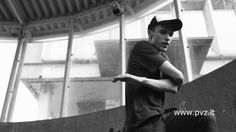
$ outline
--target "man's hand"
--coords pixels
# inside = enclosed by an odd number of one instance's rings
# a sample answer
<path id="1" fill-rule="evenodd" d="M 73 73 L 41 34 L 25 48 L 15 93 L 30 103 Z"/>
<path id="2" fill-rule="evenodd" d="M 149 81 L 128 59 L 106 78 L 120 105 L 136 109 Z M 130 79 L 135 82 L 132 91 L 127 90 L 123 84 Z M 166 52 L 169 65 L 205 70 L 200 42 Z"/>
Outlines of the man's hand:
<path id="1" fill-rule="evenodd" d="M 116 81 L 126 82 L 134 80 L 132 78 L 133 75 L 129 74 L 125 73 L 127 74 L 121 74 L 115 77 L 114 77 L 112 82 L 118 82 Z"/>

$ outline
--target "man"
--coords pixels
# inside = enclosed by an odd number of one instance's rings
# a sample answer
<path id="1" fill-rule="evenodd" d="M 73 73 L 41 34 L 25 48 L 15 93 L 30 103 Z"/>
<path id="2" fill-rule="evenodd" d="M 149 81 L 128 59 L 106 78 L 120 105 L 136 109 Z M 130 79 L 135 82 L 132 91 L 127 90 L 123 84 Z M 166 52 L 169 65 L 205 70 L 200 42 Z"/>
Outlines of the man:
<path id="1" fill-rule="evenodd" d="M 127 73 L 119 75 L 114 78 L 113 82 L 120 81 L 126 82 L 126 121 L 124 129 L 125 132 L 165 132 L 163 131 L 172 132 L 213 132 L 215 128 L 214 127 L 214 119 L 210 117 L 205 117 L 201 116 L 197 117 L 189 116 L 176 116 L 173 114 L 165 120 L 162 114 L 165 114 L 167 110 L 164 109 L 165 92 L 177 93 L 179 89 L 183 82 L 184 78 L 182 72 L 175 68 L 169 61 L 168 57 L 166 53 L 167 50 L 174 32 L 180 30 L 182 27 L 182 21 L 178 19 L 174 19 L 158 21 L 155 16 L 148 26 L 148 41 L 139 41 L 134 47 L 130 55 L 128 63 Z"/>

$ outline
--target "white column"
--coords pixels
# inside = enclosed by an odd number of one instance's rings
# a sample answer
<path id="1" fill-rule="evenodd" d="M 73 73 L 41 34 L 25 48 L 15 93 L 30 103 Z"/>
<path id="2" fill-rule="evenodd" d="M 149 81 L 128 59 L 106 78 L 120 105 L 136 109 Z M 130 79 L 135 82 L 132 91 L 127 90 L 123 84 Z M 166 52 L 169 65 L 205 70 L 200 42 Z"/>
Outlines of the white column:
<path id="1" fill-rule="evenodd" d="M 60 117 L 62 117 L 66 116 L 67 99 L 68 91 L 69 93 L 70 83 L 70 67 L 71 63 L 72 49 L 73 43 L 74 29 L 75 21 L 73 17 L 70 22 L 69 31 L 68 45 L 67 50 L 67 54 L 65 66 L 64 78 L 63 85 L 61 101 L 60 112 Z"/>
<path id="2" fill-rule="evenodd" d="M 187 78 L 185 78 L 186 82 L 189 82 L 193 80 L 192 69 L 192 65 L 190 55 L 190 51 L 189 47 L 190 48 L 188 44 L 187 39 L 184 35 L 185 35 L 184 33 L 184 29 L 182 28 L 179 32 L 179 36 L 180 44 L 182 51 L 183 54 L 182 55 L 184 58 L 184 63 L 183 65 L 185 66 L 184 73 L 185 73 Z M 176 15 L 177 18 L 181 19 L 182 17 L 183 10 L 181 6 L 181 0 L 174 0 L 175 11 Z"/>
<path id="3" fill-rule="evenodd" d="M 12 103 L 13 94 L 15 91 L 14 85 L 16 81 L 17 74 L 19 67 L 19 66 L 21 62 L 20 58 L 22 53 L 23 47 L 23 43 L 25 40 L 24 36 L 20 36 L 18 39 L 17 49 L 16 50 L 13 64 L 10 77 L 8 84 L 8 86 L 6 94 L 4 103 L 1 116 L 1 120 L 0 121 L 3 122 L 7 122 L 8 120 L 9 113 L 10 107 L 11 101 Z"/>
<path id="4" fill-rule="evenodd" d="M 205 2 L 203 10 L 204 18 L 206 23 L 206 27 L 208 32 L 208 36 L 214 36 L 213 43 L 212 41 L 211 49 L 212 49 L 218 53 L 220 54 L 221 53 L 220 48 L 218 44 L 219 42 L 218 43 L 218 38 L 219 34 L 218 36 L 215 26 L 215 22 L 213 18 L 213 9 L 212 5 L 211 0 L 205 0 Z"/>
<path id="5" fill-rule="evenodd" d="M 10 101 L 8 114 L 7 121 L 11 121 L 12 120 L 13 112 L 15 107 L 15 103 L 18 89 L 21 77 L 22 68 L 23 68 L 24 59 L 28 43 L 29 42 L 25 41 L 23 43 L 22 51 L 20 56 L 19 65 L 16 75 L 16 76 L 15 80 L 16 79 L 14 83 L 12 97 L 11 101 Z M 27 36 L 26 38 L 28 38 Z"/>
<path id="6" fill-rule="evenodd" d="M 120 45 L 121 65 L 120 64 L 121 69 L 121 73 L 124 74 L 126 71 L 126 52 L 125 37 L 125 12 L 124 14 L 125 1 L 123 0 L 121 0 L 120 6 L 121 8 L 121 12 L 122 12 L 120 16 Z M 121 105 L 125 105 L 125 84 L 123 81 L 121 84 Z"/>

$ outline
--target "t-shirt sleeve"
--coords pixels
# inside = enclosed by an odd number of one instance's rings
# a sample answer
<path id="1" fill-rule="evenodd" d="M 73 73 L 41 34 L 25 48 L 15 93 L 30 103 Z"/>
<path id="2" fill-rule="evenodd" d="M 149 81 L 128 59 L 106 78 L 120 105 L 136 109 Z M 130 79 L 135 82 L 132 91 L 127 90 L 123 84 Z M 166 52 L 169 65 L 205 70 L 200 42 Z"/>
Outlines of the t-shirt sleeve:
<path id="1" fill-rule="evenodd" d="M 138 44 L 136 48 L 136 55 L 138 63 L 147 69 L 151 72 L 155 72 L 163 63 L 164 62 L 169 59 L 163 57 L 151 44 L 144 44 L 146 43 L 142 44 L 143 43 L 139 44 Z"/>

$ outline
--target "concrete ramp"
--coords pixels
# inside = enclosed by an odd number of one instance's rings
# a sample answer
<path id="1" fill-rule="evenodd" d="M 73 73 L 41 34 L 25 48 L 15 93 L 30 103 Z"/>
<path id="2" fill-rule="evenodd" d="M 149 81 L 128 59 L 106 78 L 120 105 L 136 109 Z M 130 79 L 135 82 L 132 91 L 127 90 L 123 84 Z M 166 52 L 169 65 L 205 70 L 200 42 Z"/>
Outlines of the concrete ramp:
<path id="1" fill-rule="evenodd" d="M 167 100 L 166 98 L 167 107 L 174 106 L 179 106 L 179 104 L 185 104 L 182 106 L 189 110 L 207 110 L 214 109 L 217 121 L 218 132 L 236 132 L 236 62 L 235 60 L 216 70 L 189 83 L 185 84 L 177 94 L 167 94 Z M 95 113 L 77 116 L 57 119 L 37 121 L 30 122 L 8 123 L 0 123 L 0 132 L 121 132 L 125 118 L 124 113 L 125 111 L 124 106 L 117 108 L 108 110 Z"/>
<path id="2" fill-rule="evenodd" d="M 185 84 L 177 94 L 173 95 L 167 93 L 167 99 L 166 101 L 167 107 L 172 106 L 180 106 L 184 107 L 188 110 L 205 110 L 210 111 L 210 109 L 213 109 L 216 116 L 218 132 L 236 132 L 236 60 L 233 61 L 218 69 L 189 83 Z"/>
<path id="3" fill-rule="evenodd" d="M 0 123 L 0 132 L 116 132 L 121 131 L 125 118 L 124 114 L 125 110 L 123 106 L 118 108 L 112 109 L 104 111 L 88 114 L 77 116 L 49 120 L 45 120 L 28 122 L 6 123 Z"/>

